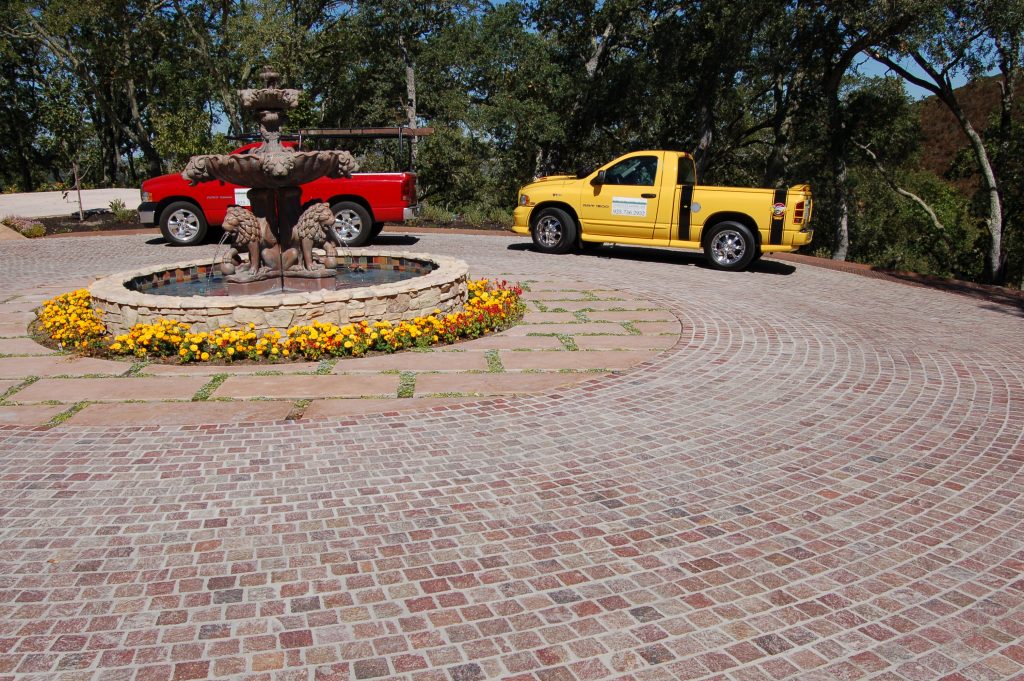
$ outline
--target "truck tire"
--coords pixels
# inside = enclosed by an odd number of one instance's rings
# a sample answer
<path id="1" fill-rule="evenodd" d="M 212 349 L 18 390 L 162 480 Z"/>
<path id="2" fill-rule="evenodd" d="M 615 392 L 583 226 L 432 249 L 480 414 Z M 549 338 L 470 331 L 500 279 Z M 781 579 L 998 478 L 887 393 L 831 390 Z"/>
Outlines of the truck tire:
<path id="1" fill-rule="evenodd" d="M 731 271 L 741 271 L 750 264 L 758 250 L 758 245 L 749 229 L 740 223 L 732 221 L 726 221 L 715 224 L 709 231 L 704 243 L 704 254 L 709 265 L 716 269 Z"/>
<path id="2" fill-rule="evenodd" d="M 371 234 L 371 238 L 376 238 L 383 230 L 385 226 L 385 222 L 375 222 L 372 229 Z"/>
<path id="3" fill-rule="evenodd" d="M 331 205 L 331 209 L 335 216 L 334 230 L 340 241 L 347 246 L 358 247 L 366 245 L 373 238 L 373 221 L 368 211 L 360 204 L 348 201 L 343 201 Z"/>
<path id="4" fill-rule="evenodd" d="M 162 235 L 169 244 L 175 246 L 189 246 L 202 243 L 208 230 L 208 223 L 201 209 L 191 202 L 183 201 L 175 201 L 166 206 L 160 214 L 159 223 Z"/>
<path id="5" fill-rule="evenodd" d="M 576 246 L 577 227 L 574 219 L 562 209 L 554 207 L 541 209 L 532 221 L 531 234 L 533 242 L 538 250 L 546 253 L 561 254 L 570 252 Z"/>

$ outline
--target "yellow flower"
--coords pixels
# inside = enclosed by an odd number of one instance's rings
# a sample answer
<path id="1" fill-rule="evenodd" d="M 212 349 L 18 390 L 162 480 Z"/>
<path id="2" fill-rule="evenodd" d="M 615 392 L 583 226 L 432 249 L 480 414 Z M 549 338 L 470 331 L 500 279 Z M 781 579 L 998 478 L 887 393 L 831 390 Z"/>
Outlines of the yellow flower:
<path id="1" fill-rule="evenodd" d="M 200 356 L 201 360 L 205 361 L 209 360 L 210 356 L 208 352 L 203 352 Z"/>

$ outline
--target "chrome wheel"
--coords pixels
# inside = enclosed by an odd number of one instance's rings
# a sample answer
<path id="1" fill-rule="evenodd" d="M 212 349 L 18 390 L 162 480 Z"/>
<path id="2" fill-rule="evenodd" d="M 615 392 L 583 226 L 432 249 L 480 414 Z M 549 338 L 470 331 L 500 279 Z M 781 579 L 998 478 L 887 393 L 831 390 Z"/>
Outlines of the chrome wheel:
<path id="1" fill-rule="evenodd" d="M 364 226 L 361 217 L 355 210 L 348 208 L 343 208 L 335 213 L 334 231 L 342 242 L 348 243 L 357 239 L 362 232 Z"/>
<path id="2" fill-rule="evenodd" d="M 202 228 L 199 218 L 194 212 L 184 209 L 179 209 L 170 214 L 167 220 L 167 228 L 174 239 L 181 243 L 188 243 L 194 241 L 199 234 Z"/>
<path id="3" fill-rule="evenodd" d="M 556 217 L 552 215 L 545 215 L 537 222 L 536 227 L 537 239 L 542 246 L 549 248 L 555 248 L 560 245 L 563 234 L 563 226 L 561 221 Z"/>
<path id="4" fill-rule="evenodd" d="M 711 256 L 715 263 L 723 267 L 732 267 L 743 260 L 748 248 L 745 237 L 737 231 L 730 229 L 726 229 L 717 233 L 713 238 L 711 244 Z"/>

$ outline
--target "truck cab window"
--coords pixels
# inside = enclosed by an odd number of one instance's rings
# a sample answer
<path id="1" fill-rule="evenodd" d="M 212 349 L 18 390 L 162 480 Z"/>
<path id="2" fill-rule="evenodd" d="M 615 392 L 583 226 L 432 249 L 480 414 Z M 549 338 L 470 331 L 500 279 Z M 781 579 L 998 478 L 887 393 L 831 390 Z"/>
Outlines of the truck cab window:
<path id="1" fill-rule="evenodd" d="M 605 184 L 614 185 L 653 186 L 657 171 L 657 156 L 640 156 L 627 159 L 616 164 L 607 170 L 605 176 Z"/>

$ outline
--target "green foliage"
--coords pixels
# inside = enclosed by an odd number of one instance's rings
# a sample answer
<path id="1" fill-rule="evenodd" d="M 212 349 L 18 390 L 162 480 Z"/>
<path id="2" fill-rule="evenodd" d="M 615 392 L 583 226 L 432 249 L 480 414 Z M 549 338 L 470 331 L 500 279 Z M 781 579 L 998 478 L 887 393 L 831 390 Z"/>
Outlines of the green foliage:
<path id="1" fill-rule="evenodd" d="M 136 210 L 127 208 L 122 199 L 115 199 L 108 204 L 110 210 L 116 220 L 121 223 L 133 223 L 138 221 L 138 214 Z"/>
<path id="2" fill-rule="evenodd" d="M 153 145 L 163 160 L 163 165 L 167 172 L 180 172 L 193 155 L 212 153 L 226 153 L 237 146 L 220 135 L 215 137 L 210 134 L 211 120 L 207 112 L 200 110 L 173 110 L 155 112 L 151 118 L 154 131 Z"/>
<path id="3" fill-rule="evenodd" d="M 917 204 L 897 194 L 874 168 L 863 166 L 851 172 L 853 193 L 857 209 L 852 218 L 851 258 L 897 271 L 910 271 L 939 276 L 970 280 L 980 277 L 984 251 L 984 229 L 977 219 L 970 216 L 968 202 L 951 187 L 930 173 L 919 171 L 900 172 L 898 179 L 899 185 L 925 199 L 935 211 L 943 227 L 939 229 Z"/>

